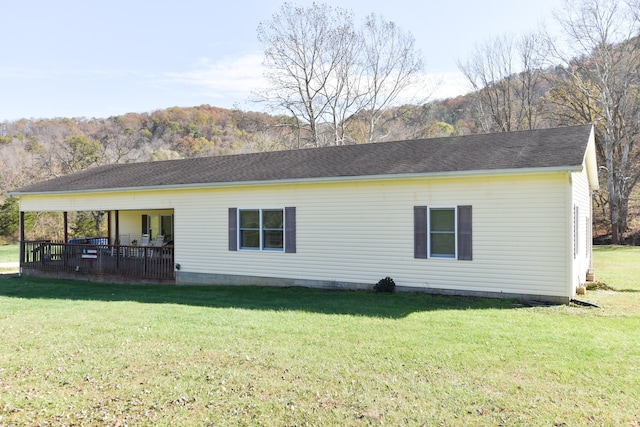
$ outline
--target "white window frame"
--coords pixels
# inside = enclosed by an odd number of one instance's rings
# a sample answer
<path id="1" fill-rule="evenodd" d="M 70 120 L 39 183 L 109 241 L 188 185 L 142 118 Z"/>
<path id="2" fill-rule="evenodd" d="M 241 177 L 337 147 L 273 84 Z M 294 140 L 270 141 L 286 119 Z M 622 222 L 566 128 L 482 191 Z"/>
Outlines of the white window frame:
<path id="1" fill-rule="evenodd" d="M 427 213 L 427 258 L 433 259 L 454 260 L 458 260 L 458 209 L 454 206 L 428 206 Z M 440 254 L 432 255 L 432 239 L 431 218 L 431 212 L 437 210 L 452 210 L 454 215 L 454 227 L 453 231 L 454 241 L 454 254 L 450 255 Z"/>
<path id="2" fill-rule="evenodd" d="M 285 233 L 286 227 L 285 220 L 286 222 L 285 208 L 281 207 L 274 207 L 262 208 L 249 207 L 245 208 L 237 208 L 237 250 L 242 251 L 255 251 L 278 252 L 285 252 Z M 258 229 L 259 237 L 259 247 L 256 248 L 252 247 L 243 247 L 241 244 L 241 233 L 243 229 L 241 226 L 241 214 L 245 211 L 259 211 L 259 225 Z M 283 223 L 281 229 L 265 229 L 264 225 L 263 216 L 264 211 L 279 211 L 282 213 Z M 264 248 L 264 232 L 267 230 L 281 230 L 282 234 L 282 248 Z"/>

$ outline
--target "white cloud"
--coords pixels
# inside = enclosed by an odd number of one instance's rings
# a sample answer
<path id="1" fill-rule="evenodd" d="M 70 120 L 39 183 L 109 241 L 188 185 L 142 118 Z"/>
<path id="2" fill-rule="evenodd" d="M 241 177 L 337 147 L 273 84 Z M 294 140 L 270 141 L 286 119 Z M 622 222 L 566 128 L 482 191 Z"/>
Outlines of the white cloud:
<path id="1" fill-rule="evenodd" d="M 243 103 L 249 99 L 252 93 L 267 86 L 264 76 L 264 68 L 262 64 L 262 55 L 252 53 L 241 56 L 227 57 L 216 60 L 209 58 L 201 58 L 190 71 L 163 73 L 162 83 L 166 85 L 178 84 L 191 86 L 193 88 L 192 96 L 212 98 L 214 103 L 232 104 Z M 442 99 L 461 95 L 470 91 L 469 85 L 461 72 L 454 72 L 427 73 L 419 84 L 415 85 L 397 99 L 397 103 L 426 100 Z"/>
<path id="2" fill-rule="evenodd" d="M 223 98 L 228 97 L 244 99 L 248 97 L 252 90 L 262 87 L 266 84 L 263 78 L 262 55 L 248 54 L 243 56 L 229 57 L 215 61 L 208 58 L 201 59 L 192 70 L 176 73 L 164 73 L 168 80 L 197 87 L 200 94 L 216 98 Z"/>
<path id="3" fill-rule="evenodd" d="M 472 89 L 467 79 L 462 72 L 456 71 L 451 72 L 446 72 L 432 73 L 428 74 L 432 79 L 438 83 L 430 99 L 442 99 L 455 97 L 469 93 Z"/>

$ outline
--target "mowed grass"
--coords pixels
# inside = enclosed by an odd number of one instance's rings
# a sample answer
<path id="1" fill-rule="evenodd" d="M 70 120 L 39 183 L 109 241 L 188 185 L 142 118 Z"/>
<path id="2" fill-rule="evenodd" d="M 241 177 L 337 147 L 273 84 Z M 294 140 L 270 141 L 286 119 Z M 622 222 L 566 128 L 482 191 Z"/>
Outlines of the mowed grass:
<path id="1" fill-rule="evenodd" d="M 607 313 L 625 315 L 629 313 L 640 314 L 640 247 L 626 246 L 596 246 L 594 250 L 594 266 L 597 283 L 607 285 L 603 288 L 611 288 L 611 292 L 606 290 L 595 292 L 589 292 L 584 299 L 597 303 L 604 308 Z"/>
<path id="2" fill-rule="evenodd" d="M 0 264 L 4 263 L 17 263 L 19 260 L 19 247 L 16 243 L 12 245 L 0 245 Z M 17 271 L 18 269 L 12 266 L 10 267 L 5 267 L 0 265 L 0 274 L 7 273 L 12 273 Z"/>
<path id="3" fill-rule="evenodd" d="M 559 425 L 640 426 L 640 319 L 637 284 L 629 274 L 618 277 L 600 257 L 611 257 L 612 270 L 633 271 L 640 263 L 640 250 L 603 249 L 596 249 L 597 278 L 619 291 L 591 291 L 581 299 L 598 303 L 601 308 L 572 305 L 530 307 L 513 300 L 443 297 L 404 293 L 334 292 L 297 288 L 132 286 L 10 278 L 0 280 L 0 425 L 226 425 L 241 426 L 346 425 L 547 426 Z"/>
<path id="4" fill-rule="evenodd" d="M 594 266 L 596 273 L 596 279 L 624 292 L 640 292 L 640 247 L 626 246 L 598 246 L 594 248 Z"/>
<path id="5" fill-rule="evenodd" d="M 0 263 L 5 262 L 17 262 L 19 259 L 19 247 L 16 243 L 11 245 L 0 245 Z"/>

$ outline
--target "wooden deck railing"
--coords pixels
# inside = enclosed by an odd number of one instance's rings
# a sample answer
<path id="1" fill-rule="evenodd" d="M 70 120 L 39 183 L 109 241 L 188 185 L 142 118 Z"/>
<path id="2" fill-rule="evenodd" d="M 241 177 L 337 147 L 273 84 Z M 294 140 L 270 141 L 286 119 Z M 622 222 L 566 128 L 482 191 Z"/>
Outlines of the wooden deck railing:
<path id="1" fill-rule="evenodd" d="M 27 241 L 22 242 L 20 267 L 42 271 L 74 273 L 81 275 L 104 275 L 151 279 L 175 279 L 174 262 L 174 246 L 119 246 L 100 243 L 105 239 L 96 239 L 97 244 L 74 244 L 47 240 Z"/>

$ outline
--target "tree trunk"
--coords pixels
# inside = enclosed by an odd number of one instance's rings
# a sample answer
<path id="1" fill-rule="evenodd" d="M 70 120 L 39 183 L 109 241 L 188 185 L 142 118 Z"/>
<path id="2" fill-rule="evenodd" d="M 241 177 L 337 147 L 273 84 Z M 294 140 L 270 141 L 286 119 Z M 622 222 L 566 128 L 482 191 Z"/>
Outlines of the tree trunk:
<path id="1" fill-rule="evenodd" d="M 609 203 L 609 211 L 611 231 L 611 243 L 615 245 L 620 244 L 619 221 L 620 214 L 619 210 L 620 204 L 619 189 L 617 188 L 613 166 L 613 161 L 610 147 L 611 144 L 609 135 L 605 131 L 604 136 L 606 151 L 608 154 L 606 159 L 608 199 Z"/>

